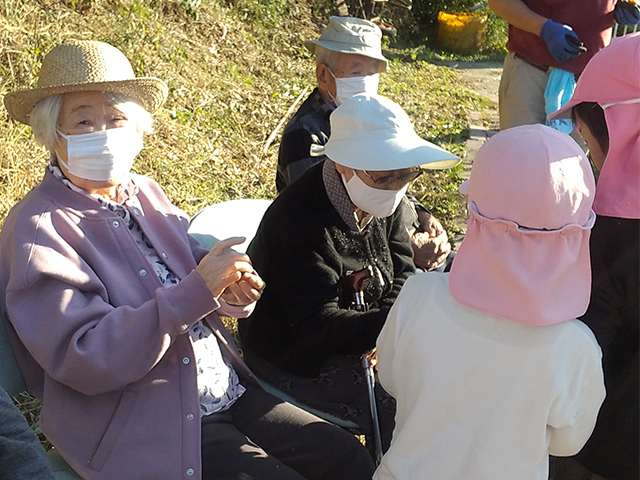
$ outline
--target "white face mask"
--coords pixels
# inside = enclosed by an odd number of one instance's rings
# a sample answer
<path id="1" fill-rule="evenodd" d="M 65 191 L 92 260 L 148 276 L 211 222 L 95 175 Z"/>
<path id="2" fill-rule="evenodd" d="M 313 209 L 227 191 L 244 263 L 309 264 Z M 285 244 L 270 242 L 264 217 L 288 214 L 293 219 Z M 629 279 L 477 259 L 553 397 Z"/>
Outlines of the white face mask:
<path id="1" fill-rule="evenodd" d="M 135 158 L 143 148 L 142 138 L 133 125 L 76 135 L 66 135 L 58 131 L 59 135 L 67 141 L 67 164 L 58 156 L 59 161 L 72 174 L 82 179 L 98 181 L 107 181 L 113 179 L 118 179 L 130 172 Z"/>
<path id="2" fill-rule="evenodd" d="M 348 181 L 341 175 L 343 182 L 351 200 L 358 208 L 378 218 L 385 218 L 393 214 L 407 191 L 408 183 L 401 190 L 384 190 L 371 187 L 362 181 L 354 171 L 352 178 Z"/>
<path id="3" fill-rule="evenodd" d="M 336 105 L 338 106 L 352 97 L 360 93 L 377 94 L 379 83 L 379 74 L 376 74 L 364 76 L 343 78 L 337 78 L 330 69 L 329 71 L 334 78 L 336 83 L 336 96 L 332 97 Z"/>

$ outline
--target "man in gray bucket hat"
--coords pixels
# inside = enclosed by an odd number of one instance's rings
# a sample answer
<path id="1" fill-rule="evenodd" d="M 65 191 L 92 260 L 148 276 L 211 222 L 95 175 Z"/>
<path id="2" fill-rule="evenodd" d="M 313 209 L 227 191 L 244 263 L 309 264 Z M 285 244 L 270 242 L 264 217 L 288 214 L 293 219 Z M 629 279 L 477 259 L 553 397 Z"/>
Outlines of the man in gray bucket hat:
<path id="1" fill-rule="evenodd" d="M 276 186 L 279 192 L 302 175 L 313 165 L 325 159 L 324 155 L 310 155 L 311 145 L 325 145 L 331 134 L 329 118 L 334 109 L 346 100 L 359 93 L 376 94 L 378 89 L 379 73 L 388 70 L 388 60 L 382 55 L 381 44 L 382 34 L 378 26 L 371 22 L 360 18 L 332 16 L 326 28 L 318 39 L 305 41 L 304 45 L 316 56 L 316 77 L 318 85 L 301 106 L 285 127 L 279 149 L 276 179 Z M 409 195 L 403 202 L 403 208 L 406 212 L 407 229 L 411 235 L 415 263 L 418 268 L 429 270 L 438 266 L 444 267 L 451 250 L 446 233 L 438 220 L 433 217 L 425 207 Z"/>

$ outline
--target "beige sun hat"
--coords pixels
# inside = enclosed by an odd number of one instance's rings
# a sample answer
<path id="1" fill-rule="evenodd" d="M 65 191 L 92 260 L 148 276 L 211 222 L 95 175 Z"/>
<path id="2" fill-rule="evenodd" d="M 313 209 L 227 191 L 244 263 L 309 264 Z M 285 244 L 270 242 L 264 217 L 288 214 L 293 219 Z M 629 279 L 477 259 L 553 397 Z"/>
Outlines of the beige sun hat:
<path id="1" fill-rule="evenodd" d="M 311 52 L 315 54 L 316 46 L 321 46 L 330 50 L 342 53 L 353 54 L 357 54 L 373 58 L 380 61 L 384 70 L 388 69 L 388 60 L 382 55 L 381 46 L 382 34 L 380 28 L 370 21 L 353 17 L 345 17 L 331 16 L 328 24 L 318 40 L 307 40 L 303 43 Z"/>
<path id="2" fill-rule="evenodd" d="M 153 113 L 165 102 L 168 92 L 168 87 L 161 79 L 150 77 L 136 78 L 130 63 L 121 51 L 109 44 L 96 41 L 71 41 L 55 47 L 45 56 L 40 72 L 37 88 L 21 90 L 7 94 L 4 99 L 4 103 L 12 118 L 22 123 L 29 124 L 30 114 L 35 105 L 44 98 L 61 93 L 84 91 L 94 91 L 120 93 L 137 99 L 146 110 Z"/>

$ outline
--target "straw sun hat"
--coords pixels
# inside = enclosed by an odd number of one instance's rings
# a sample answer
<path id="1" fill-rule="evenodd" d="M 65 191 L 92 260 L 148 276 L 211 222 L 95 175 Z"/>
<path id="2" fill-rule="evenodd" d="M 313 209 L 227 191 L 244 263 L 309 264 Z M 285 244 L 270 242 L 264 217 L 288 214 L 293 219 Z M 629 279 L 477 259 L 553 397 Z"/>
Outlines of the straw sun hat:
<path id="1" fill-rule="evenodd" d="M 31 111 L 40 100 L 53 95 L 70 92 L 87 91 L 94 91 L 120 93 L 137 99 L 146 110 L 153 114 L 164 102 L 168 93 L 168 87 L 161 79 L 150 77 L 136 78 L 130 63 L 121 51 L 106 43 L 94 41 L 73 41 L 54 47 L 45 57 L 41 68 L 37 88 L 21 90 L 7 94 L 4 99 L 4 103 L 12 118 L 28 125 Z"/>

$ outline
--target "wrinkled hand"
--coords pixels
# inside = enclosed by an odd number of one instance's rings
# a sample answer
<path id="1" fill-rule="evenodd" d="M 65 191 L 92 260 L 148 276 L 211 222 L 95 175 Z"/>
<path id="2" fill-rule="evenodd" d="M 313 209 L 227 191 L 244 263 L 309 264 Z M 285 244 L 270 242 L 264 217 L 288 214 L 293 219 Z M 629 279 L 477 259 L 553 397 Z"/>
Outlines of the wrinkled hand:
<path id="1" fill-rule="evenodd" d="M 262 282 L 255 272 L 248 256 L 234 251 L 230 247 L 245 242 L 245 237 L 231 237 L 217 242 L 206 256 L 199 263 L 196 270 L 211 292 L 214 298 L 218 299 L 231 285 L 239 283 L 238 288 L 232 289 L 233 295 L 251 295 L 250 289 L 260 285 L 248 275 L 252 275 Z M 247 285 L 242 285 L 243 280 Z"/>
<path id="2" fill-rule="evenodd" d="M 614 12 L 616 22 L 622 25 L 636 25 L 640 23 L 640 8 L 636 4 L 626 1 L 618 1 L 615 7 Z"/>
<path id="3" fill-rule="evenodd" d="M 414 262 L 417 267 L 427 270 L 435 268 L 444 262 L 451 250 L 447 235 L 439 221 L 428 212 L 420 211 L 418 215 L 420 226 L 418 230 L 411 235 L 411 241 L 414 254 Z"/>
<path id="4" fill-rule="evenodd" d="M 559 62 L 565 62 L 577 56 L 585 50 L 582 42 L 570 26 L 555 22 L 550 19 L 545 22 L 540 31 L 539 35 L 546 43 L 549 51 L 554 59 Z"/>
<path id="5" fill-rule="evenodd" d="M 241 306 L 245 306 L 257 301 L 260 297 L 265 286 L 264 282 L 255 271 L 252 273 L 243 273 L 241 279 L 237 282 L 231 285 L 225 289 L 220 298 L 230 305 Z"/>

